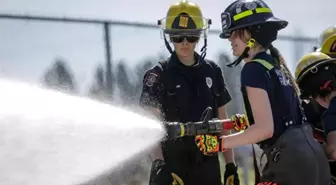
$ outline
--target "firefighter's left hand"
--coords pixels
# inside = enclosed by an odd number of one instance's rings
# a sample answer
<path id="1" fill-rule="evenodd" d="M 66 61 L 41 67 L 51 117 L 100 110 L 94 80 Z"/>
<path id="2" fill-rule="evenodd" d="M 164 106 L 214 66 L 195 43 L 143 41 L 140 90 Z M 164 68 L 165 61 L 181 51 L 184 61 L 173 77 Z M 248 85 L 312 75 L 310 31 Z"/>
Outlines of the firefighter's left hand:
<path id="1" fill-rule="evenodd" d="M 224 180 L 224 185 L 239 185 L 240 183 L 237 171 L 238 167 L 233 164 L 235 163 L 228 163 L 228 165 L 227 163 L 225 167 Z"/>
<path id="2" fill-rule="evenodd" d="M 247 117 L 243 114 L 236 114 L 231 116 L 231 120 L 233 124 L 233 126 L 236 131 L 241 131 L 246 129 L 248 124 L 248 121 Z"/>
<path id="3" fill-rule="evenodd" d="M 210 135 L 206 134 L 204 135 L 199 135 L 195 136 L 195 142 L 200 151 L 205 155 L 212 155 L 219 152 L 220 150 L 220 140 L 217 136 L 213 135 Z"/>

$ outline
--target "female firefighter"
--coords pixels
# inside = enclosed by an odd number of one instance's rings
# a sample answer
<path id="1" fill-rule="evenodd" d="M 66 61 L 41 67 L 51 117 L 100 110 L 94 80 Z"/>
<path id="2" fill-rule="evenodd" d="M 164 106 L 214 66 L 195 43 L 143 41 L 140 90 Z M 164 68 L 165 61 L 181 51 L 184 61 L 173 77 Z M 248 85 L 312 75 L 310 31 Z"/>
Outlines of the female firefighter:
<path id="1" fill-rule="evenodd" d="M 312 101 L 312 100 L 318 102 L 320 106 L 324 107 L 326 109 L 322 115 L 321 120 L 322 126 L 326 140 L 325 150 L 330 160 L 329 162 L 331 175 L 333 184 L 336 184 L 335 174 L 336 146 L 336 127 L 334 123 L 336 112 L 336 95 L 336 59 L 331 57 L 326 54 L 321 52 L 323 51 L 329 54 L 332 53 L 332 39 L 334 44 L 336 41 L 336 35 L 335 35 L 328 38 L 324 43 L 321 48 L 320 52 L 316 52 L 310 53 L 301 58 L 298 63 L 295 72 L 296 80 L 300 88 L 301 92 L 301 96 L 303 100 Z M 327 50 L 326 48 L 330 48 Z"/>
<path id="2" fill-rule="evenodd" d="M 288 25 L 287 21 L 276 18 L 267 4 L 261 0 L 237 0 L 230 4 L 221 15 L 222 23 L 222 32 L 219 38 L 228 39 L 231 43 L 233 55 L 239 58 L 228 66 L 232 67 L 239 64 L 243 59 L 245 63 L 241 73 L 241 87 L 247 116 L 250 126 L 243 132 L 222 137 L 221 144 L 221 149 L 230 148 L 250 144 L 257 143 L 267 156 L 267 163 L 262 173 L 261 181 L 268 184 L 291 185 L 315 185 L 330 184 L 330 179 L 328 162 L 323 149 L 319 143 L 314 139 L 310 125 L 306 123 L 304 114 L 300 106 L 300 100 L 297 94 L 298 92 L 295 82 L 289 71 L 283 58 L 279 52 L 271 43 L 277 39 L 278 31 L 284 28 Z"/>
<path id="3" fill-rule="evenodd" d="M 207 33 L 210 21 L 204 18 L 198 5 L 187 0 L 183 0 L 170 6 L 166 17 L 158 22 L 162 27 L 165 44 L 171 55 L 167 60 L 160 62 L 145 73 L 144 78 L 143 86 L 140 98 L 140 104 L 158 114 L 163 121 L 174 122 L 187 122 L 200 121 L 203 113 L 207 107 L 211 107 L 214 112 L 213 118 L 226 119 L 226 105 L 231 99 L 225 85 L 221 70 L 213 61 L 205 59 Z M 188 185 L 206 184 L 211 185 L 221 185 L 221 177 L 218 156 L 218 150 L 214 153 L 210 151 L 201 153 L 198 149 L 194 141 L 195 136 L 187 136 L 174 140 L 165 140 L 161 142 L 161 146 L 163 158 L 154 161 L 150 179 L 150 183 L 157 185 L 169 185 L 173 184 Z M 234 162 L 232 150 L 224 153 L 226 164 L 226 168 L 224 176 L 225 185 L 239 185 L 237 167 Z M 204 46 L 199 55 L 195 50 L 197 43 L 204 37 Z M 173 44 L 174 48 L 170 46 L 168 40 Z M 227 179 L 232 183 L 226 184 Z"/>
<path id="4" fill-rule="evenodd" d="M 318 51 L 328 55 L 329 56 L 335 59 L 336 55 L 336 26 L 330 26 L 322 31 L 318 39 L 318 41 L 317 46 L 314 47 L 314 51 Z M 316 129 L 323 130 L 321 120 L 321 116 L 322 114 L 325 110 L 325 108 L 318 104 L 314 99 L 310 99 L 309 101 L 304 101 L 302 102 L 302 106 L 304 110 L 307 117 L 308 122 L 312 124 L 315 128 Z M 334 162 L 333 161 L 334 165 L 330 167 L 335 171 L 333 174 L 336 174 L 336 163 Z M 335 180 L 335 185 L 336 183 L 336 178 Z"/>
<path id="5" fill-rule="evenodd" d="M 306 55 L 301 58 L 298 63 L 295 71 L 296 79 L 301 91 L 301 97 L 305 100 L 309 100 L 313 99 L 326 109 L 322 116 L 322 122 L 325 133 L 327 137 L 327 142 L 326 151 L 331 159 L 336 160 L 336 132 L 336 128 L 334 122 L 334 118 L 336 107 L 335 108 L 336 92 L 336 59 L 332 58 L 325 54 L 321 52 L 314 52 Z"/>
<path id="6" fill-rule="evenodd" d="M 302 92 L 302 98 L 306 100 L 313 99 L 326 109 L 322 116 L 322 122 L 326 137 L 327 141 L 326 151 L 328 155 L 332 160 L 336 160 L 336 127 L 334 121 L 336 110 L 336 59 L 332 58 L 325 54 L 321 52 L 314 52 L 306 55 L 300 59 L 296 68 L 296 73 L 295 71 L 297 82 Z"/>
<path id="7" fill-rule="evenodd" d="M 307 117 L 308 122 L 312 124 L 314 126 L 314 130 L 316 133 L 320 133 L 318 138 L 321 140 L 321 144 L 325 144 L 327 134 L 324 131 L 324 126 L 323 126 L 321 118 L 326 108 L 322 106 L 313 98 L 305 97 L 305 101 L 302 101 L 302 106 L 304 110 Z M 317 46 L 314 51 L 318 51 L 328 55 L 328 56 L 332 58 L 336 58 L 336 26 L 331 26 L 323 30 L 319 37 Z M 336 184 L 336 161 L 334 160 L 330 160 L 329 162 L 330 170 L 332 178 L 332 184 Z M 299 63 L 298 67 L 300 67 L 301 64 L 300 64 L 301 60 L 300 59 Z"/>

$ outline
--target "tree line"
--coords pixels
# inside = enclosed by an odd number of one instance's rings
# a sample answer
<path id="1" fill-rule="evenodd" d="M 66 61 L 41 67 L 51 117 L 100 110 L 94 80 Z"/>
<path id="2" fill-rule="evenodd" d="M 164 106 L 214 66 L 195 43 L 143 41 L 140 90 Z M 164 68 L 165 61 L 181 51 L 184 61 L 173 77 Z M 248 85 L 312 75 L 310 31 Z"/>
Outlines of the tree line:
<path id="1" fill-rule="evenodd" d="M 97 64 L 96 68 L 92 70 L 93 81 L 87 89 L 87 93 L 85 95 L 93 99 L 109 102 L 117 102 L 123 104 L 137 104 L 139 99 L 143 83 L 143 78 L 146 71 L 156 65 L 161 60 L 166 58 L 163 55 L 158 57 L 154 57 L 141 60 L 134 67 L 134 69 L 130 68 L 125 61 L 120 61 L 114 66 L 112 82 L 113 91 L 113 95 L 112 97 L 108 95 L 106 85 L 106 69 L 103 64 Z M 45 87 L 71 94 L 80 94 L 79 85 L 75 77 L 74 72 L 69 66 L 68 60 L 60 59 L 56 59 L 44 73 L 42 77 L 42 83 Z M 221 68 L 229 90 L 235 88 L 239 71 L 226 67 L 226 63 L 231 60 L 228 54 L 221 52 L 215 61 Z M 230 91 L 234 99 L 234 92 Z M 235 81 L 230 82 L 233 77 Z M 234 109 L 233 104 L 230 106 Z M 233 112 L 239 110 L 232 110 Z"/>

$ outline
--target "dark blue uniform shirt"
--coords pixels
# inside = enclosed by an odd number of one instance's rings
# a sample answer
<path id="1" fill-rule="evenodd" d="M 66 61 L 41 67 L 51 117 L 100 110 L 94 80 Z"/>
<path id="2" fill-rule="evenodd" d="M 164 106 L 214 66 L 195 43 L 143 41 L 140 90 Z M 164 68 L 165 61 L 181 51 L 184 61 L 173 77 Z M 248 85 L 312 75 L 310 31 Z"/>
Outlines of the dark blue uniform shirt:
<path id="1" fill-rule="evenodd" d="M 224 79 L 221 70 L 218 65 L 211 61 L 205 60 L 198 61 L 200 56 L 196 53 L 195 56 L 198 63 L 192 66 L 186 66 L 180 62 L 175 53 L 174 52 L 164 65 L 159 64 L 148 70 L 144 76 L 143 87 L 140 98 L 140 106 L 151 106 L 160 109 L 163 114 L 163 120 L 172 122 L 177 121 L 181 122 L 200 121 L 202 114 L 207 107 L 212 107 L 215 112 L 217 108 L 222 106 L 229 102 L 231 98 L 225 86 Z M 164 148 L 174 148 L 174 150 L 170 149 L 170 153 L 179 153 L 180 156 L 184 153 L 180 150 L 199 150 L 195 148 L 194 137 L 183 137 L 180 142 L 165 142 Z"/>
<path id="2" fill-rule="evenodd" d="M 145 106 L 150 106 L 158 108 L 163 112 L 165 121 L 179 121 L 183 122 L 194 121 L 200 121 L 202 113 L 207 107 L 212 106 L 215 100 L 217 107 L 221 107 L 230 101 L 231 99 L 225 84 L 220 67 L 212 61 L 207 60 L 203 60 L 193 66 L 186 66 L 181 63 L 174 52 L 164 68 L 159 64 L 148 70 L 144 76 L 142 92 L 140 98 L 140 105 Z M 197 61 L 200 57 L 196 52 L 195 56 Z"/>
<path id="3" fill-rule="evenodd" d="M 327 134 L 333 131 L 336 131 L 336 97 L 334 97 L 331 101 L 328 108 L 326 110 L 322 116 L 322 122 L 324 129 L 325 134 L 327 137 Z"/>
<path id="4" fill-rule="evenodd" d="M 273 117 L 274 125 L 274 133 L 273 137 L 260 143 L 269 145 L 273 144 L 278 137 L 284 132 L 286 128 L 285 124 L 282 119 L 279 107 L 276 98 L 280 98 L 275 96 L 274 86 L 270 85 L 274 83 L 268 72 L 268 69 L 261 64 L 256 62 L 250 62 L 245 64 L 242 70 L 241 75 L 241 81 L 242 91 L 247 86 L 262 89 L 266 91 L 270 100 Z M 301 123 L 301 114 L 299 106 L 299 99 L 295 95 L 295 91 L 293 87 L 289 82 L 284 73 L 277 68 L 276 71 L 279 80 L 280 80 L 282 87 L 285 99 L 286 97 L 286 102 L 283 102 L 288 109 L 288 115 L 292 114 L 295 119 L 294 123 Z M 260 52 L 262 53 L 257 54 L 254 59 L 260 59 L 265 60 L 269 63 L 275 66 L 273 57 L 265 52 Z"/>
<path id="5" fill-rule="evenodd" d="M 180 62 L 175 53 L 173 53 L 169 60 L 162 65 L 159 64 L 148 70 L 144 76 L 143 82 L 143 86 L 140 98 L 140 105 L 154 107 L 160 109 L 163 114 L 164 121 L 177 121 L 181 122 L 196 121 L 200 121 L 202 114 L 206 108 L 210 106 L 215 110 L 229 102 L 231 98 L 225 86 L 224 80 L 220 67 L 213 62 L 206 60 L 202 60 L 193 66 L 185 66 Z M 195 136 L 187 136 L 174 140 L 166 140 L 161 143 L 164 159 L 166 164 L 172 171 L 177 173 L 185 182 L 185 184 L 221 184 L 220 179 L 220 170 L 218 162 L 218 156 L 205 156 L 200 152 L 195 143 Z M 200 55 L 195 54 L 197 62 Z"/>

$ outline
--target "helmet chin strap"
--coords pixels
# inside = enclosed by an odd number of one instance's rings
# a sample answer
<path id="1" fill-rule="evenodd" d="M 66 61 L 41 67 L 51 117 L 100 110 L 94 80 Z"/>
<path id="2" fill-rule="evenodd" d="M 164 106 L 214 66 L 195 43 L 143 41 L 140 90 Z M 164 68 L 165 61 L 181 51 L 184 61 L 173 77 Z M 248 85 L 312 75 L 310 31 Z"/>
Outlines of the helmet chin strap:
<path id="1" fill-rule="evenodd" d="M 206 55 L 207 47 L 207 40 L 205 37 L 204 42 L 204 44 L 202 48 L 201 49 L 201 55 L 200 60 L 204 60 Z"/>
<path id="2" fill-rule="evenodd" d="M 173 51 L 169 43 L 166 38 L 165 34 L 163 34 L 165 45 L 168 50 L 172 55 L 173 53 Z"/>
<path id="3" fill-rule="evenodd" d="M 252 38 L 248 40 L 247 45 L 244 50 L 242 54 L 243 55 L 241 55 L 233 62 L 226 65 L 229 67 L 235 67 L 240 64 L 243 59 L 248 57 L 249 56 L 248 53 L 252 47 L 253 47 L 255 43 L 255 39 Z"/>

